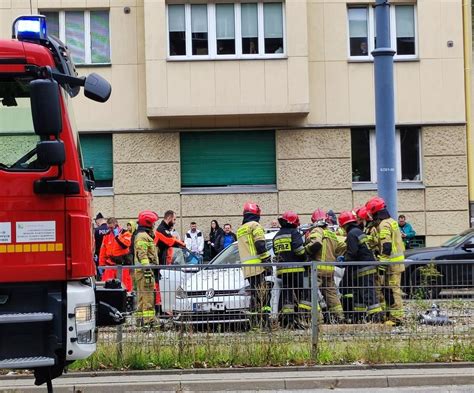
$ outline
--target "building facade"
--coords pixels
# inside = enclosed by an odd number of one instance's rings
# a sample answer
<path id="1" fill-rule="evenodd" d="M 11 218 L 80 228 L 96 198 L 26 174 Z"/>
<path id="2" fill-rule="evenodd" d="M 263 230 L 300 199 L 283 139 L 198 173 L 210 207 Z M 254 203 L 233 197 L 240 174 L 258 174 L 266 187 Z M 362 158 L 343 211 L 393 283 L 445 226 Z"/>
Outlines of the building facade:
<path id="1" fill-rule="evenodd" d="M 376 192 L 375 133 L 373 58 L 369 55 L 375 44 L 373 1 L 331 0 L 237 1 L 119 0 L 32 0 L 32 11 L 47 14 L 52 31 L 68 44 L 81 74 L 98 72 L 111 82 L 114 91 L 108 103 L 99 106 L 82 98 L 75 99 L 75 112 L 86 164 L 94 166 L 98 180 L 94 209 L 123 220 L 135 217 L 141 209 L 153 209 L 161 215 L 168 209 L 177 211 L 179 228 L 183 232 L 193 220 L 207 233 L 211 219 L 239 225 L 244 201 L 252 200 L 262 205 L 264 225 L 289 208 L 297 211 L 306 223 L 313 210 L 319 207 L 339 211 L 361 205 Z M 429 245 L 437 245 L 469 226 L 462 8 L 462 0 L 391 1 L 392 45 L 396 50 L 395 71 L 399 209 Z M 13 17 L 30 11 L 30 1 L 1 1 L 0 6 L 0 34 L 7 38 Z"/>

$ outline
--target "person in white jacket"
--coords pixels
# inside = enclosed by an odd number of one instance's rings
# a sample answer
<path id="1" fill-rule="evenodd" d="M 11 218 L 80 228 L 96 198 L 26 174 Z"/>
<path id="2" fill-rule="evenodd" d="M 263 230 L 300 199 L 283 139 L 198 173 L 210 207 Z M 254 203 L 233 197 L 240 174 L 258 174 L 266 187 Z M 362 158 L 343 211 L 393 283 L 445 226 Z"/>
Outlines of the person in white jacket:
<path id="1" fill-rule="evenodd" d="M 196 222 L 191 222 L 190 227 L 191 229 L 186 233 L 185 240 L 186 248 L 199 256 L 203 257 L 204 249 L 204 237 L 201 231 L 197 229 L 197 225 Z"/>

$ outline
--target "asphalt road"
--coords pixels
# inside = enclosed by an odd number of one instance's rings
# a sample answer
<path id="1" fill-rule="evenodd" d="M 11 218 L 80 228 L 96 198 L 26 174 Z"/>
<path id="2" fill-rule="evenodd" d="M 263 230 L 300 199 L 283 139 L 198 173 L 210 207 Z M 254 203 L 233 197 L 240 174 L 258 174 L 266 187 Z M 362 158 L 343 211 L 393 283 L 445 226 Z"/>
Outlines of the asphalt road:
<path id="1" fill-rule="evenodd" d="M 465 364 L 459 367 L 429 367 L 369 369 L 354 368 L 339 369 L 335 367 L 323 368 L 315 370 L 304 370 L 274 369 L 270 371 L 260 371 L 253 369 L 246 369 L 230 371 L 224 370 L 216 370 L 208 372 L 188 372 L 106 373 L 93 376 L 89 374 L 70 374 L 54 381 L 54 393 L 77 393 L 174 392 L 260 392 L 281 392 L 285 391 L 298 392 L 331 392 L 338 391 L 342 393 L 355 392 L 427 392 L 473 392 L 474 380 L 473 368 L 471 364 Z M 33 387 L 33 378 L 22 376 L 0 377 L 0 392 L 30 393 L 45 392 L 45 387 Z"/>

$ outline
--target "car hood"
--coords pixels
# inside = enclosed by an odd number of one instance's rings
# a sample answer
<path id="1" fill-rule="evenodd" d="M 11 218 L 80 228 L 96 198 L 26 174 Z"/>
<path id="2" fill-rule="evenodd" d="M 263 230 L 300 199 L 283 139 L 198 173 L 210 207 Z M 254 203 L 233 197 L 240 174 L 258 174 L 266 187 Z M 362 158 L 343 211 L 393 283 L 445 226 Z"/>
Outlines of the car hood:
<path id="1" fill-rule="evenodd" d="M 413 249 L 405 251 L 405 258 L 411 260 L 423 260 L 442 259 L 452 254 L 453 249 L 449 247 L 429 247 L 425 248 Z"/>
<path id="2" fill-rule="evenodd" d="M 205 291 L 209 289 L 213 289 L 216 291 L 230 291 L 235 290 L 237 291 L 245 287 L 248 284 L 243 276 L 241 268 L 228 268 L 226 269 L 205 269 L 194 274 L 186 279 L 183 289 L 187 291 Z"/>

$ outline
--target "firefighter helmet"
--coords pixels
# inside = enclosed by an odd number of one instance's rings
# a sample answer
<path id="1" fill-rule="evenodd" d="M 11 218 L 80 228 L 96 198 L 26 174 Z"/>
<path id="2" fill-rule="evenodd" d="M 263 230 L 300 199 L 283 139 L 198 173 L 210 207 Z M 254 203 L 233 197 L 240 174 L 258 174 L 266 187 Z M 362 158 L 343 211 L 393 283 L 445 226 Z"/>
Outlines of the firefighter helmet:
<path id="1" fill-rule="evenodd" d="M 314 223 L 320 226 L 324 226 L 327 225 L 327 215 L 325 211 L 319 208 L 315 210 L 312 215 L 311 218 L 312 223 Z"/>
<path id="2" fill-rule="evenodd" d="M 260 216 L 261 214 L 261 210 L 258 204 L 251 202 L 247 202 L 246 204 L 245 202 L 243 209 L 243 213 L 249 213 L 254 214 Z"/>
<path id="3" fill-rule="evenodd" d="M 300 225 L 300 222 L 298 214 L 293 211 L 287 211 L 282 214 L 281 219 L 292 225 L 296 226 L 296 227 Z"/>
<path id="4" fill-rule="evenodd" d="M 378 197 L 374 197 L 367 202 L 366 206 L 368 213 L 372 216 L 386 207 L 386 206 L 385 202 L 383 198 L 376 196 Z"/>
<path id="5" fill-rule="evenodd" d="M 364 206 L 360 208 L 359 208 L 356 213 L 358 218 L 365 221 L 370 221 L 371 219 L 369 215 L 366 207 Z"/>
<path id="6" fill-rule="evenodd" d="M 159 219 L 158 215 L 154 212 L 149 210 L 145 210 L 145 211 L 140 212 L 138 216 L 138 225 L 140 226 L 152 228 L 155 223 Z"/>
<path id="7" fill-rule="evenodd" d="M 344 211 L 340 213 L 339 218 L 339 225 L 342 227 L 348 224 L 348 223 L 355 222 L 357 221 L 357 217 L 355 213 L 352 211 Z"/>

